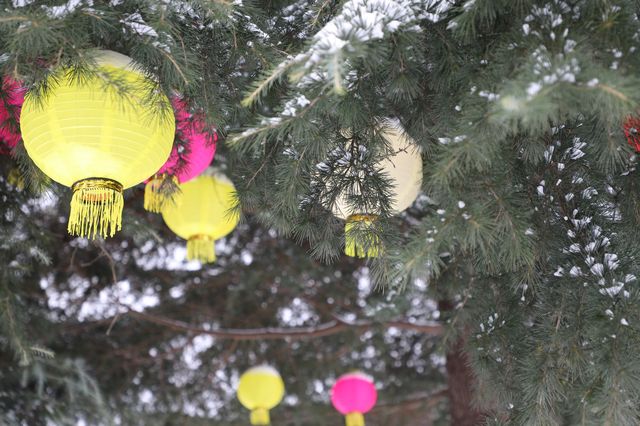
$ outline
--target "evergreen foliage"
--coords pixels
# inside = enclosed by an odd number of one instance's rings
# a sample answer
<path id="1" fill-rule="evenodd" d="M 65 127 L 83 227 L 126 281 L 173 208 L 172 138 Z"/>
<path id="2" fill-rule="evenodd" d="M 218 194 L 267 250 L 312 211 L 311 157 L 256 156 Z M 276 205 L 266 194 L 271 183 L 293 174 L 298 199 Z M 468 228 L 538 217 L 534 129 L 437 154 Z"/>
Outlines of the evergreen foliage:
<path id="1" fill-rule="evenodd" d="M 244 414 L 233 400 L 233 385 L 242 369 L 264 360 L 278 365 L 291 396 L 273 415 L 285 424 L 333 424 L 340 420 L 325 405 L 330 381 L 346 369 L 364 367 L 380 382 L 382 402 L 395 403 L 397 395 L 428 394 L 411 423 L 438 413 L 437 425 L 460 419 L 456 396 L 449 392 L 448 404 L 433 397 L 445 387 L 453 388 L 453 371 L 445 365 L 461 346 L 474 374 L 475 418 L 458 424 L 476 424 L 479 417 L 495 425 L 635 425 L 640 423 L 639 303 L 637 259 L 640 215 L 637 155 L 625 140 L 622 123 L 637 111 L 640 98 L 640 4 L 635 0 L 308 0 L 264 2 L 112 0 L 44 1 L 4 1 L 0 9 L 0 72 L 25 82 L 32 96 L 45 96 L 59 66 L 72 66 L 79 79 L 95 70 L 91 59 L 97 47 L 131 55 L 153 79 L 149 94 L 180 92 L 225 139 L 214 160 L 237 184 L 245 223 L 220 245 L 217 265 L 201 269 L 176 259 L 181 245 L 162 225 L 161 219 L 141 210 L 141 188 L 128 192 L 123 235 L 108 241 L 73 240 L 63 232 L 68 194 L 40 174 L 19 144 L 11 158 L 0 158 L 2 177 L 18 164 L 32 190 L 22 192 L 1 180 L 0 253 L 0 343 L 2 420 L 13 425 L 84 420 L 95 423 L 194 424 L 214 414 L 221 424 L 241 424 Z M 388 179 L 374 165 L 391 153 L 381 134 L 390 119 L 398 121 L 421 149 L 424 163 L 423 194 L 406 212 L 395 216 L 390 208 L 393 192 Z M 373 231 L 382 241 L 385 254 L 367 264 L 343 257 L 344 224 L 330 213 L 341 192 L 363 212 L 374 206 L 381 213 Z M 315 333 L 305 339 L 273 337 L 288 326 L 309 327 Z M 371 424 L 383 424 L 400 416 L 384 406 Z M 436 320 L 447 327 L 442 335 L 414 325 L 433 326 Z M 324 328 L 336 325 L 345 333 L 325 334 Z M 356 238 L 367 244 L 369 233 L 356 233 Z"/>
<path id="2" fill-rule="evenodd" d="M 372 262 L 378 284 L 404 287 L 427 277 L 436 297 L 463 301 L 456 332 L 469 336 L 468 347 L 479 382 L 481 403 L 498 421 L 516 424 L 638 424 L 638 395 L 632 348 L 639 344 L 632 317 L 636 304 L 636 214 L 634 185 L 635 156 L 622 135 L 622 121 L 636 111 L 640 86 L 637 78 L 638 6 L 636 2 L 566 1 L 367 2 L 363 10 L 355 0 L 347 1 L 324 30 L 339 28 L 334 37 L 312 38 L 303 52 L 293 58 L 302 64 L 292 71 L 277 116 L 262 120 L 237 138 L 237 144 L 258 158 L 247 169 L 257 169 L 264 186 L 293 188 L 270 193 L 269 224 L 311 241 L 326 240 L 331 200 L 317 195 L 316 187 L 342 192 L 351 186 L 354 176 L 333 165 L 351 157 L 334 154 L 344 145 L 343 128 L 362 136 L 368 152 L 384 148 L 377 135 L 381 117 L 397 117 L 424 151 L 426 202 L 417 204 L 419 223 L 411 215 L 379 221 L 386 255 Z M 384 179 L 373 177 L 362 185 L 371 190 L 353 199 L 362 211 L 385 200 Z M 409 7 L 393 25 L 389 25 L 391 11 Z M 373 155 L 370 163 L 349 165 L 360 171 L 376 163 Z M 253 184 L 244 188 L 250 195 L 258 192 Z M 305 206 L 288 205 L 293 196 Z M 334 239 L 341 230 L 333 225 Z M 256 206 L 265 202 L 256 195 Z"/>

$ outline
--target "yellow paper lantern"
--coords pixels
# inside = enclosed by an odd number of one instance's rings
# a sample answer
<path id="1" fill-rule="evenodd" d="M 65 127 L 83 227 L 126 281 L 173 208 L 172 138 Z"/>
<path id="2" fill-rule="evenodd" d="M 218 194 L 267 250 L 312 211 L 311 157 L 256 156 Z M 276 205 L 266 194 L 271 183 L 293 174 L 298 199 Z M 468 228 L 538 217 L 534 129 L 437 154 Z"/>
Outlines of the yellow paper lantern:
<path id="1" fill-rule="evenodd" d="M 382 135 L 386 140 L 391 150 L 392 154 L 382 160 L 376 165 L 386 176 L 392 184 L 391 196 L 391 208 L 394 213 L 398 213 L 409 207 L 417 197 L 420 191 L 422 183 L 422 160 L 420 150 L 415 141 L 406 135 L 398 121 L 386 120 Z M 345 254 L 354 257 L 376 257 L 380 251 L 380 242 L 377 237 L 372 231 L 374 222 L 379 215 L 379 211 L 355 211 L 349 206 L 347 194 L 341 194 L 336 200 L 332 213 L 337 217 L 346 220 L 345 231 Z"/>
<path id="2" fill-rule="evenodd" d="M 123 204 L 123 190 L 142 182 L 160 168 L 171 152 L 175 131 L 175 121 L 169 101 L 164 95 L 154 96 L 154 108 L 149 106 L 149 89 L 155 86 L 144 74 L 136 69 L 130 58 L 115 52 L 101 51 L 96 59 L 97 70 L 80 78 L 70 69 L 62 69 L 47 83 L 51 86 L 48 93 L 39 99 L 28 93 L 23 104 L 20 121 L 22 134 L 26 150 L 37 166 L 52 179 L 73 189 L 68 231 L 72 234 L 91 238 L 111 236 L 120 229 Z"/>
<path id="3" fill-rule="evenodd" d="M 250 419 L 252 425 L 270 425 L 270 420 L 269 411 L 280 403 L 284 395 L 285 390 L 283 381 L 279 373 L 273 368 L 269 366 L 259 366 L 247 370 L 241 377 L 237 392 L 238 398 L 242 405 L 251 411 L 251 415 Z"/>
<path id="4" fill-rule="evenodd" d="M 215 248 L 214 241 L 227 235 L 236 227 L 239 220 L 239 214 L 234 208 L 238 203 L 234 184 L 223 175 L 216 173 L 212 175 L 204 174 L 195 179 L 180 185 L 180 193 L 175 195 L 173 203 L 165 203 L 162 213 L 163 218 L 168 227 L 178 236 L 187 240 L 187 259 L 192 260 L 198 260 L 204 263 L 215 262 Z"/>

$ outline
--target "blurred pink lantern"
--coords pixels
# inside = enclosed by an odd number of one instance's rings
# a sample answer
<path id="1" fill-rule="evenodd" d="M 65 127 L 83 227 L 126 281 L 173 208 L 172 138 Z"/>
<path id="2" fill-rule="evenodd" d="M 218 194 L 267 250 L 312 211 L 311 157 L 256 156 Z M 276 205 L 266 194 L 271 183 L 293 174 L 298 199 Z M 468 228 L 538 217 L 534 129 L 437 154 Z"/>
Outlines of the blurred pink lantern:
<path id="1" fill-rule="evenodd" d="M 21 139 L 20 128 L 18 127 L 21 107 L 24 101 L 25 90 L 19 82 L 9 77 L 2 78 L 2 84 L 0 92 L 0 154 L 10 154 L 13 149 Z"/>
<path id="2" fill-rule="evenodd" d="M 377 392 L 372 378 L 361 372 L 353 372 L 341 376 L 334 385 L 331 391 L 331 400 L 335 409 L 345 416 L 346 426 L 364 426 L 365 423 L 363 414 L 371 410 L 374 406 L 377 400 Z"/>
<path id="3" fill-rule="evenodd" d="M 156 174 L 147 181 L 145 189 L 144 208 L 149 211 L 157 213 L 161 211 L 166 198 L 165 194 L 171 186 L 166 184 L 169 178 L 175 184 L 184 183 L 200 175 L 210 164 L 214 157 L 217 139 L 217 134 L 207 131 L 205 123 L 201 114 L 191 114 L 188 110 L 188 106 L 185 100 L 175 96 L 172 100 L 176 121 L 176 137 L 177 141 L 169 158 Z"/>

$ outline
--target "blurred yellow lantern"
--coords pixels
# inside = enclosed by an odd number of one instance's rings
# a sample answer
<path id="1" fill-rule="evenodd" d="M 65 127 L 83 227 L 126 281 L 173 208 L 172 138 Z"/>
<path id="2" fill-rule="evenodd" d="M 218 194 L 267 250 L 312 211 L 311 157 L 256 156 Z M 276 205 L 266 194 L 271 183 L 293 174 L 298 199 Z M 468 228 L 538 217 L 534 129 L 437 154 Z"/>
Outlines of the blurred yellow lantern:
<path id="1" fill-rule="evenodd" d="M 238 398 L 242 405 L 251 411 L 251 415 L 250 419 L 252 425 L 270 425 L 270 420 L 269 411 L 280 403 L 284 395 L 285 390 L 283 381 L 279 373 L 273 368 L 269 366 L 258 366 L 247 370 L 241 377 L 237 392 Z"/>
<path id="2" fill-rule="evenodd" d="M 187 259 L 192 260 L 198 260 L 204 263 L 214 262 L 216 258 L 214 241 L 227 235 L 236 227 L 239 220 L 239 213 L 234 209 L 238 203 L 234 184 L 222 174 L 215 173 L 211 175 L 205 174 L 180 185 L 180 193 L 175 195 L 173 203 L 165 203 L 162 212 L 163 219 L 168 227 L 178 236 L 187 240 Z"/>
<path id="3" fill-rule="evenodd" d="M 381 160 L 376 166 L 390 181 L 392 185 L 391 194 L 391 208 L 394 213 L 399 213 L 409 207 L 417 197 L 420 191 L 422 183 L 422 163 L 421 152 L 415 141 L 406 135 L 403 128 L 397 121 L 385 120 L 382 135 L 387 141 L 392 154 Z M 373 223 L 379 215 L 379 211 L 354 211 L 349 204 L 347 194 L 343 194 L 337 197 L 336 202 L 332 209 L 335 216 L 346 221 L 345 230 L 345 254 L 354 257 L 377 257 L 380 251 L 380 243 L 376 235 L 372 233 Z M 354 188 L 354 192 L 364 191 L 364 188 Z"/>
<path id="4" fill-rule="evenodd" d="M 123 204 L 123 190 L 144 181 L 162 166 L 171 152 L 175 131 L 175 121 L 169 100 L 158 91 L 157 85 L 137 69 L 129 57 L 110 51 L 100 51 L 96 58 L 97 68 L 92 72 L 78 75 L 71 69 L 60 69 L 47 83 L 50 87 L 47 93 L 37 99 L 31 93 L 27 94 L 22 108 L 20 121 L 22 134 L 26 150 L 37 166 L 49 177 L 73 190 L 68 230 L 72 234 L 91 238 L 111 236 L 120 229 Z"/>

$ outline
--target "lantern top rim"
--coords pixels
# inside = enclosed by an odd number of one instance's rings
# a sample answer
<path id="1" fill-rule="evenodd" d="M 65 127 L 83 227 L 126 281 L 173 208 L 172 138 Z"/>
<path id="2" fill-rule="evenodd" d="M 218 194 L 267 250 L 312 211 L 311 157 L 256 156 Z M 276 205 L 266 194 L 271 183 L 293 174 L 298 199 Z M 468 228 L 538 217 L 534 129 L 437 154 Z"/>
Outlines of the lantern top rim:
<path id="1" fill-rule="evenodd" d="M 252 367 L 246 370 L 243 374 L 243 375 L 248 374 L 255 374 L 253 373 L 262 374 L 269 374 L 274 376 L 281 377 L 281 376 L 277 370 L 273 367 L 267 364 L 263 364 L 261 365 Z"/>
<path id="2" fill-rule="evenodd" d="M 118 52 L 110 50 L 98 49 L 95 57 L 95 61 L 98 66 L 111 66 L 123 69 L 129 71 L 140 72 L 139 66 L 133 59 L 128 56 Z"/>
<path id="3" fill-rule="evenodd" d="M 373 377 L 359 370 L 355 370 L 350 372 L 349 372 L 342 375 L 336 380 L 336 382 L 347 379 L 357 379 L 365 381 L 372 384 L 373 386 L 375 383 Z"/>

